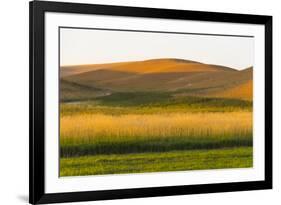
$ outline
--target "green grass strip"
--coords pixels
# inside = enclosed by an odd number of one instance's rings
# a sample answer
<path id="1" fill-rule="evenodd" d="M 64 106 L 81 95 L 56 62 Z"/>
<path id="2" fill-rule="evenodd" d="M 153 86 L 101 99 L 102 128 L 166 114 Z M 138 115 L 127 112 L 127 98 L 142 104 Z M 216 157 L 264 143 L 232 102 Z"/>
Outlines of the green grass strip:
<path id="1" fill-rule="evenodd" d="M 95 175 L 131 173 L 160 172 L 172 171 L 195 170 L 215 169 L 234 168 L 248 168 L 253 166 L 252 147 L 238 147 L 234 148 L 205 150 L 177 151 L 154 153 L 128 154 L 122 154 L 102 155 L 66 158 L 61 158 L 60 163 L 60 176 L 72 176 Z"/>

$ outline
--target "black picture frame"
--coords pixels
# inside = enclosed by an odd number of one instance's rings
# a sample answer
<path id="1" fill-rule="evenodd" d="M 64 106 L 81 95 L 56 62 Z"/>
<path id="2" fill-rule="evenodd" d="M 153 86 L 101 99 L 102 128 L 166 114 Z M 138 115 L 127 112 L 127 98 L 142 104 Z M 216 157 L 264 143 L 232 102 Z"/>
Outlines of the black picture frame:
<path id="1" fill-rule="evenodd" d="M 238 14 L 207 12 L 177 10 L 115 6 L 70 3 L 37 1 L 32 1 L 29 6 L 30 16 L 30 32 L 29 30 L 30 54 L 30 87 L 30 107 L 29 111 L 30 133 L 30 139 L 29 150 L 30 154 L 29 161 L 29 203 L 34 204 L 98 200 L 149 197 L 175 195 L 223 192 L 251 190 L 272 189 L 272 17 L 259 15 Z M 45 18 L 44 16 L 46 12 L 55 12 L 85 14 L 95 14 L 115 16 L 145 17 L 167 19 L 195 20 L 202 21 L 236 23 L 255 24 L 264 25 L 265 29 L 265 114 L 265 180 L 261 181 L 253 181 L 228 183 L 190 185 L 146 188 L 123 189 L 100 191 L 86 191 L 66 193 L 55 193 L 53 194 L 45 193 L 45 167 L 44 163 L 45 151 L 44 137 L 45 129 L 44 123 L 45 115 L 44 106 L 45 108 L 44 54 L 44 32 Z"/>

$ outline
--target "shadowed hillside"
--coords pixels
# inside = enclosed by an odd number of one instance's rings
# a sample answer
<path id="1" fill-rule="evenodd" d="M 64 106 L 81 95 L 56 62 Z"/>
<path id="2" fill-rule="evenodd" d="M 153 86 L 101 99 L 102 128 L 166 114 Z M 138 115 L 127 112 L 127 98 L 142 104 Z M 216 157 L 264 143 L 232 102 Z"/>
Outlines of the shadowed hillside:
<path id="1" fill-rule="evenodd" d="M 90 87 L 85 86 L 63 80 L 61 80 L 60 83 L 60 100 L 65 101 L 74 101 L 85 100 L 89 100 L 93 99 L 97 97 L 109 95 L 111 93 L 108 91 L 96 88 Z"/>

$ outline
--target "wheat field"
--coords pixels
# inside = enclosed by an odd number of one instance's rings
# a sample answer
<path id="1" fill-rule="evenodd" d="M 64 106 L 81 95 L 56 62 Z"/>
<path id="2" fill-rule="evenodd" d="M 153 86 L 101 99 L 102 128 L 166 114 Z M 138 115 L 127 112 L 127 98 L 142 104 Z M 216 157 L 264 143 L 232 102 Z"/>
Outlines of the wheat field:
<path id="1" fill-rule="evenodd" d="M 107 137 L 113 140 L 118 140 L 125 136 L 127 137 L 141 137 L 152 138 L 156 136 L 158 137 L 177 136 L 205 136 L 224 135 L 234 132 L 241 136 L 252 131 L 252 113 L 248 112 L 234 112 L 232 113 L 211 113 L 163 114 L 139 115 L 134 114 L 114 116 L 102 114 L 85 114 L 73 116 L 65 116 L 61 118 L 61 128 L 60 135 L 62 140 L 67 139 L 88 140 Z"/>
<path id="2" fill-rule="evenodd" d="M 86 114 L 65 116 L 61 117 L 60 124 L 60 142 L 62 146 L 61 151 L 61 155 L 65 157 L 70 156 L 79 156 L 95 154 L 126 153 L 135 153 L 147 151 L 156 152 L 173 150 L 213 148 L 220 147 L 232 147 L 240 145 L 251 145 L 252 141 L 252 112 L 233 112 L 231 113 L 180 113 L 140 115 L 140 114 L 111 115 L 101 114 Z"/>

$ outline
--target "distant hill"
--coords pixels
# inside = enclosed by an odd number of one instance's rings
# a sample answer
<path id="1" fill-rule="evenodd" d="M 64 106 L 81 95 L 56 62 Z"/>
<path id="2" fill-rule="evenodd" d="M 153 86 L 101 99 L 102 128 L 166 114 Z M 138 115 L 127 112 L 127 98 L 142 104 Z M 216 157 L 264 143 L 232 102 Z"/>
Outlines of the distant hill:
<path id="1" fill-rule="evenodd" d="M 178 59 L 150 59 L 152 60 L 103 64 L 99 64 L 61 67 L 60 73 L 61 81 L 65 85 L 61 90 L 62 93 L 68 92 L 68 96 L 70 95 L 78 95 L 82 88 L 83 93 L 94 97 L 116 92 L 144 92 L 149 91 L 172 92 L 178 96 L 184 95 L 207 96 L 212 96 L 228 98 L 236 98 L 250 100 L 252 99 L 252 75 L 253 71 L 252 67 L 241 71 L 223 66 L 206 64 L 193 61 Z M 73 94 L 71 92 L 68 84 L 68 91 L 65 82 L 72 83 Z M 80 91 L 76 92 L 78 88 Z"/>
<path id="2" fill-rule="evenodd" d="M 173 72 L 198 72 L 205 71 L 209 72 L 221 70 L 235 70 L 230 68 L 222 66 L 216 65 L 209 65 L 194 61 L 180 59 L 166 58 L 164 59 L 154 59 L 142 61 L 123 62 L 103 64 L 76 65 L 72 66 L 61 66 L 61 76 L 64 77 L 81 73 L 98 70 L 108 70 L 125 72 L 140 73 L 144 74 L 145 73 Z"/>

